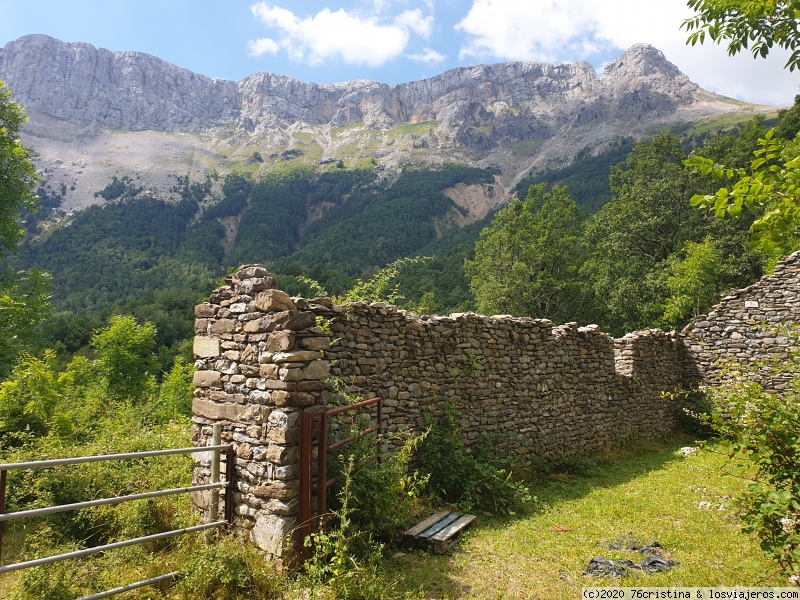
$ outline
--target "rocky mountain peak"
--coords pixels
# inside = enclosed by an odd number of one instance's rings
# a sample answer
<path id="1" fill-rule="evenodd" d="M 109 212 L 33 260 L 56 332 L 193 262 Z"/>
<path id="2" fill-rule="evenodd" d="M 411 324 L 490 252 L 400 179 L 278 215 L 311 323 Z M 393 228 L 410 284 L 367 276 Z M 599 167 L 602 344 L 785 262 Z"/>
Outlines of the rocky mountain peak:
<path id="1" fill-rule="evenodd" d="M 168 163 L 176 165 L 172 170 L 202 175 L 209 168 L 223 173 L 258 156 L 272 163 L 297 159 L 315 167 L 339 160 L 396 166 L 411 162 L 436 163 L 447 161 L 499 166 L 511 184 L 529 170 L 545 164 L 561 164 L 582 149 L 600 147 L 621 135 L 639 137 L 657 128 L 741 110 L 743 106 L 705 92 L 686 77 L 654 47 L 638 43 L 606 66 L 601 79 L 589 63 L 559 64 L 516 62 L 459 67 L 427 79 L 392 85 L 366 80 L 319 85 L 268 72 L 251 75 L 238 82 L 212 79 L 139 52 L 112 52 L 86 43 L 66 43 L 44 35 L 29 35 L 8 43 L 0 51 L 0 75 L 21 105 L 28 107 L 31 118 L 25 130 L 40 153 L 42 166 L 79 197 L 85 197 L 105 186 L 111 174 L 137 172 L 156 190 L 170 189 L 162 173 Z M 85 160 L 96 152 L 102 153 L 103 161 Z M 167 136 L 165 132 L 200 134 Z"/>
<path id="2" fill-rule="evenodd" d="M 658 76 L 669 79 L 686 76 L 673 63 L 669 62 L 661 51 L 649 44 L 639 43 L 630 47 L 617 59 L 608 63 L 604 69 L 604 77 L 624 77 L 629 78 Z"/>

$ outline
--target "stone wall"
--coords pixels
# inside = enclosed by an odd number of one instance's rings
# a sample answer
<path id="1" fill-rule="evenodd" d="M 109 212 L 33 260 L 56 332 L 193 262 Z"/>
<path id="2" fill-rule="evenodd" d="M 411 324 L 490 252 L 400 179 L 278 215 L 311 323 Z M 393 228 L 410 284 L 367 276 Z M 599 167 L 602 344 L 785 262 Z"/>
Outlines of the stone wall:
<path id="1" fill-rule="evenodd" d="M 299 485 L 298 450 L 300 413 L 323 408 L 331 398 L 326 378 L 336 376 L 363 397 L 380 396 L 385 400 L 384 423 L 390 431 L 425 425 L 425 414 L 439 415 L 450 405 L 461 413 L 461 432 L 469 443 L 489 434 L 499 451 L 512 453 L 524 461 L 591 453 L 638 438 L 663 434 L 673 428 L 677 414 L 676 402 L 662 398 L 662 393 L 681 386 L 686 365 L 684 348 L 678 335 L 648 329 L 615 340 L 595 327 L 553 326 L 550 321 L 503 316 L 485 317 L 470 313 L 422 318 L 380 303 L 335 306 L 328 300 L 294 299 L 274 288 L 275 282 L 262 266 L 244 266 L 196 310 L 194 423 L 193 440 L 196 445 L 210 445 L 212 424 L 223 425 L 223 439 L 236 445 L 235 522 L 260 547 L 280 558 L 285 538 L 297 525 Z M 202 484 L 209 479 L 209 456 L 197 456 L 194 481 Z M 200 510 L 207 510 L 208 495 L 197 494 L 193 499 Z"/>
<path id="2" fill-rule="evenodd" d="M 777 376 L 768 368 L 755 369 L 757 364 L 770 357 L 780 356 L 790 344 L 790 340 L 781 330 L 781 324 L 800 322 L 800 251 L 784 259 L 777 264 L 772 274 L 746 288 L 733 291 L 722 299 L 709 313 L 696 319 L 684 332 L 695 365 L 692 379 L 704 384 L 716 384 L 725 377 L 725 368 L 727 364 L 737 367 L 744 367 L 753 372 L 754 377 L 768 390 L 778 392 L 784 389 L 791 374 L 787 373 Z"/>
<path id="3" fill-rule="evenodd" d="M 791 342 L 774 329 L 784 322 L 800 322 L 800 252 L 779 262 L 772 275 L 743 290 L 734 291 L 680 335 L 649 329 L 614 339 L 594 326 L 552 325 L 550 321 L 506 316 L 485 317 L 470 313 L 421 318 L 381 303 L 334 306 L 328 299 L 295 299 L 276 289 L 274 280 L 261 265 L 244 266 L 196 310 L 194 423 L 193 440 L 196 445 L 210 445 L 213 423 L 223 424 L 223 438 L 236 446 L 235 526 L 280 560 L 287 537 L 297 526 L 299 486 L 298 450 L 300 414 L 323 409 L 332 399 L 327 379 L 333 375 L 363 397 L 379 396 L 384 399 L 384 423 L 391 432 L 426 425 L 426 414 L 439 415 L 450 405 L 461 413 L 460 429 L 468 444 L 489 435 L 499 452 L 511 453 L 523 461 L 591 453 L 638 438 L 660 435 L 675 427 L 678 403 L 662 394 L 695 383 L 715 383 L 724 376 L 719 359 L 750 366 L 765 357 L 778 356 Z M 196 455 L 195 483 L 206 483 L 210 475 L 210 455 Z M 770 378 L 762 371 L 764 385 L 779 392 L 786 380 Z M 208 509 L 208 494 L 192 496 L 200 511 Z"/>
<path id="4" fill-rule="evenodd" d="M 578 327 L 574 324 L 554 327 L 550 321 L 507 317 L 485 317 L 470 313 L 422 319 L 382 304 L 360 303 L 318 312 L 331 321 L 331 335 L 338 340 L 326 353 L 333 376 L 340 378 L 362 397 L 378 396 L 384 399 L 384 422 L 390 431 L 425 425 L 425 414 L 441 415 L 449 404 L 461 413 L 460 430 L 468 443 L 489 434 L 499 451 L 512 453 L 525 460 L 591 453 L 639 437 L 662 434 L 675 424 L 675 403 L 661 399 L 662 391 L 674 390 L 683 380 L 683 349 L 678 337 L 656 330 L 639 332 L 618 340 L 598 331 L 596 326 Z"/>

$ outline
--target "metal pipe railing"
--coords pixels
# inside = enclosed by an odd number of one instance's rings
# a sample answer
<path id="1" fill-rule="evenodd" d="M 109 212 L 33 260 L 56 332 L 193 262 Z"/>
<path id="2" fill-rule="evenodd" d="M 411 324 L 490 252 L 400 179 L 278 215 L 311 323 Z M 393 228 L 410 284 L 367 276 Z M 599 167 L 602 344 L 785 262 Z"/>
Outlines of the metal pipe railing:
<path id="1" fill-rule="evenodd" d="M 23 469 L 43 468 L 108 460 L 122 460 L 144 458 L 148 457 L 205 452 L 227 449 L 230 445 L 226 445 L 193 447 L 186 448 L 151 451 L 145 451 L 132 453 L 91 456 L 69 458 L 16 463 L 0 464 L 0 471 Z"/>
<path id="2" fill-rule="evenodd" d="M 222 521 L 217 521 L 178 530 L 174 530 L 142 537 L 71 552 L 49 557 L 42 558 L 0 567 L 0 574 L 28 568 L 46 565 L 70 559 L 79 558 L 97 553 L 147 542 L 160 540 L 188 533 L 226 526 L 228 522 Z"/>
<path id="3" fill-rule="evenodd" d="M 176 572 L 172 572 L 170 573 L 154 577 L 127 585 L 111 589 L 104 592 L 94 594 L 80 598 L 79 600 L 98 600 L 143 587 L 156 584 L 165 581 L 173 579 L 180 573 Z"/>
<path id="4" fill-rule="evenodd" d="M 97 506 L 116 504 L 124 502 L 165 496 L 196 491 L 219 489 L 226 487 L 227 483 L 215 483 L 204 485 L 170 489 L 95 500 L 43 508 L 33 509 L 11 513 L 0 513 L 0 523 L 17 519 L 33 517 Z"/>

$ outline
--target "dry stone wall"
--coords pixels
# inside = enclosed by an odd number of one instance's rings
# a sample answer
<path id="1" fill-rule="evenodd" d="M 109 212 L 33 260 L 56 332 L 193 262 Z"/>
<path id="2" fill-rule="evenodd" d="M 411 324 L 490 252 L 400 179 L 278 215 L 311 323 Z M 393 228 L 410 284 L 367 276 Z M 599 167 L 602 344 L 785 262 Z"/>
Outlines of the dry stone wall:
<path id="1" fill-rule="evenodd" d="M 722 299 L 708 314 L 697 318 L 693 324 L 685 330 L 687 344 L 694 361 L 693 379 L 704 384 L 718 383 L 726 377 L 727 365 L 746 369 L 768 390 L 778 392 L 785 389 L 791 372 L 776 376 L 773 369 L 758 368 L 757 364 L 771 357 L 780 356 L 792 344 L 782 325 L 800 322 L 800 251 L 787 257 L 777 264 L 772 274 L 746 288 L 733 291 Z"/>
<path id="2" fill-rule="evenodd" d="M 657 330 L 639 332 L 616 341 L 593 326 L 579 327 L 575 324 L 554 327 L 550 321 L 525 318 L 485 317 L 471 313 L 420 318 L 386 305 L 361 303 L 342 308 L 337 306 L 321 314 L 331 321 L 331 333 L 338 341 L 325 353 L 331 364 L 331 373 L 364 397 L 376 395 L 384 399 L 384 421 L 389 431 L 425 426 L 427 415 L 440 416 L 449 405 L 460 413 L 460 430 L 468 443 L 488 435 L 499 452 L 511 453 L 524 460 L 561 457 L 593 452 L 639 437 L 663 434 L 675 424 L 676 404 L 661 397 L 662 393 L 680 386 L 683 375 L 683 349 L 678 338 Z"/>
<path id="3" fill-rule="evenodd" d="M 666 433 L 676 424 L 677 404 L 661 395 L 682 385 L 685 366 L 685 351 L 679 336 L 649 329 L 615 340 L 594 326 L 554 325 L 550 321 L 506 316 L 486 317 L 470 313 L 421 318 L 381 303 L 334 306 L 329 300 L 292 298 L 275 287 L 275 281 L 262 266 L 249 265 L 227 278 L 227 285 L 215 291 L 208 302 L 196 306 L 193 443 L 210 446 L 213 423 L 223 424 L 223 439 L 236 447 L 234 510 L 236 525 L 256 544 L 280 559 L 287 538 L 296 528 L 299 509 L 299 418 L 303 411 L 323 409 L 332 398 L 328 378 L 337 377 L 362 397 L 381 396 L 384 400 L 384 423 L 390 431 L 425 426 L 426 414 L 441 415 L 448 405 L 459 411 L 461 431 L 467 443 L 489 435 L 499 452 L 511 453 L 524 461 L 589 453 L 634 439 Z M 194 479 L 197 484 L 208 482 L 210 454 L 196 457 Z M 208 509 L 208 495 L 198 494 L 192 498 L 201 512 Z"/>
<path id="4" fill-rule="evenodd" d="M 557 326 L 546 320 L 467 314 L 419 317 L 381 303 L 334 306 L 330 300 L 292 298 L 276 288 L 274 278 L 260 265 L 244 266 L 196 310 L 193 442 L 201 446 L 211 445 L 212 425 L 222 423 L 223 439 L 236 447 L 234 525 L 280 561 L 288 537 L 296 529 L 299 509 L 299 419 L 303 411 L 320 411 L 333 399 L 328 379 L 335 376 L 361 396 L 384 398 L 384 423 L 390 431 L 426 426 L 426 415 L 440 416 L 450 405 L 460 413 L 460 430 L 468 444 L 488 435 L 498 452 L 510 453 L 523 461 L 591 453 L 637 438 L 660 435 L 675 427 L 679 402 L 663 394 L 696 383 L 714 383 L 724 377 L 720 359 L 751 366 L 764 357 L 777 356 L 791 344 L 789 338 L 775 329 L 784 323 L 800 321 L 800 252 L 780 262 L 772 274 L 753 286 L 733 292 L 681 335 L 646 329 L 615 340 L 594 326 L 580 327 L 573 323 Z M 194 483 L 209 481 L 211 455 L 195 455 Z M 787 383 L 762 373 L 762 384 L 779 392 Z M 192 496 L 201 512 L 208 509 L 208 494 Z"/>

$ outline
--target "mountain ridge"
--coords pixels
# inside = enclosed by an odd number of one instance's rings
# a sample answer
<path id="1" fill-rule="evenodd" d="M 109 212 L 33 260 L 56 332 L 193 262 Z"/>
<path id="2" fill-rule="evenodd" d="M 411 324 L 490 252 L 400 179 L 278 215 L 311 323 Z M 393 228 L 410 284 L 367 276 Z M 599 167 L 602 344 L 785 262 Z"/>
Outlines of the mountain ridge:
<path id="1" fill-rule="evenodd" d="M 154 198 L 174 199 L 168 174 L 202 179 L 207 171 L 226 173 L 242 167 L 262 173 L 286 162 L 320 168 L 340 162 L 347 167 L 377 165 L 396 170 L 407 164 L 438 164 L 452 162 L 501 169 L 492 203 L 504 202 L 520 178 L 539 167 L 567 162 L 584 148 L 600 149 L 621 137 L 640 138 L 658 129 L 738 113 L 746 116 L 775 109 L 743 104 L 700 89 L 655 47 L 637 43 L 605 67 L 602 78 L 587 62 L 554 65 L 526 62 L 458 67 L 431 78 L 392 85 L 366 80 L 326 84 L 305 83 L 284 75 L 258 72 L 237 82 L 208 78 L 144 53 L 101 50 L 85 42 L 67 43 L 38 33 L 7 43 L 0 51 L 0 74 L 19 103 L 27 107 L 30 121 L 24 128 L 23 142 L 37 148 L 39 166 L 55 186 L 67 187 L 64 205 L 70 211 L 96 202 L 93 195 L 117 175 L 135 175 Z"/>
<path id="2" fill-rule="evenodd" d="M 361 122 L 372 128 L 457 117 L 449 107 L 461 101 L 517 106 L 557 99 L 590 103 L 597 97 L 628 104 L 644 98 L 625 96 L 633 91 L 654 90 L 664 96 L 647 108 L 668 110 L 690 102 L 695 95 L 715 97 L 690 81 L 654 47 L 644 44 L 633 45 L 618 59 L 606 65 L 602 79 L 587 62 L 554 65 L 534 62 L 512 62 L 454 68 L 428 79 L 390 85 L 367 79 L 328 84 L 305 83 L 291 77 L 267 72 L 256 73 L 236 82 L 206 77 L 171 64 L 155 56 L 136 52 L 112 52 L 83 42 L 67 43 L 36 33 L 8 43 L 0 52 L 0 73 L 21 103 L 56 117 L 123 130 L 197 131 L 233 122 L 246 128 L 248 119 L 260 121 L 272 117 L 289 122 L 302 121 L 319 125 L 346 126 Z M 195 101 L 201 95 L 206 102 Z"/>

